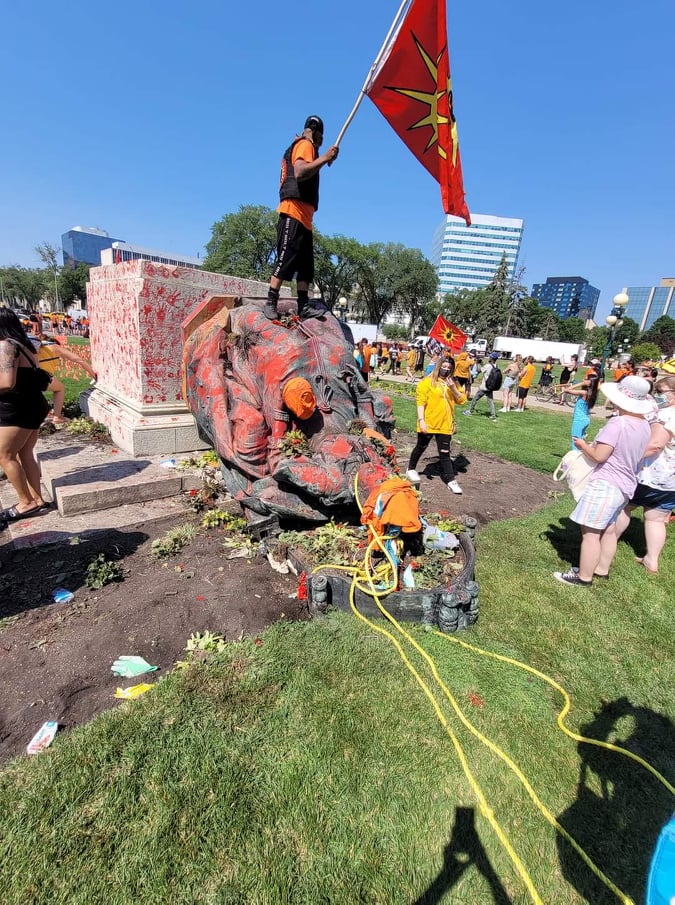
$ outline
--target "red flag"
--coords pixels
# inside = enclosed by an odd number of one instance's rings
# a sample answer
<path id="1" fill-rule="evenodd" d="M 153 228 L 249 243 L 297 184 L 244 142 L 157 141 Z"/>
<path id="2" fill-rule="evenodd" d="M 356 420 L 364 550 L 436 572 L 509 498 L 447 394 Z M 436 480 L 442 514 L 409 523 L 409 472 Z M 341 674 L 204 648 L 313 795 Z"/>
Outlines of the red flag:
<path id="1" fill-rule="evenodd" d="M 470 225 L 470 215 L 465 201 L 457 129 L 453 109 L 453 98 L 448 49 L 445 0 L 414 0 L 366 90 L 367 94 L 402 140 L 428 171 L 440 184 L 443 207 L 446 213 L 460 216 Z"/>
<path id="2" fill-rule="evenodd" d="M 121 253 L 119 249 L 116 249 L 115 252 L 114 259 L 114 263 L 120 263 L 121 261 Z"/>
<path id="3" fill-rule="evenodd" d="M 439 315 L 430 331 L 429 336 L 449 347 L 451 352 L 456 353 L 460 351 L 468 338 L 466 334 L 443 317 Z"/>

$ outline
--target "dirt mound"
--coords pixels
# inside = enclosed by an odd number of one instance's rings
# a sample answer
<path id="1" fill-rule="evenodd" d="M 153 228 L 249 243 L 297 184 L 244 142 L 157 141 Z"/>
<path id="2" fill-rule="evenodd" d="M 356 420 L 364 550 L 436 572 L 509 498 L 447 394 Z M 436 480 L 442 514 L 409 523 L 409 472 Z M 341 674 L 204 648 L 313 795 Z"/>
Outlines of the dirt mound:
<path id="1" fill-rule="evenodd" d="M 158 676 L 168 672 L 180 657 L 191 632 L 218 631 L 230 640 L 259 632 L 278 619 L 307 618 L 301 602 L 289 596 L 297 592 L 297 578 L 275 573 L 264 558 L 227 559 L 229 551 L 223 548 L 224 531 L 201 529 L 192 543 L 169 561 L 159 561 L 151 556 L 151 543 L 177 521 L 90 534 L 82 543 L 13 551 L 6 542 L 0 549 L 0 619 L 12 618 L 0 628 L 0 761 L 24 751 L 29 739 L 45 720 L 55 719 L 65 728 L 84 723 L 94 715 L 117 704 L 113 694 L 118 684 L 127 687 L 135 682 L 114 677 L 110 667 L 120 654 L 137 654 L 160 668 Z M 481 454 L 466 451 L 453 460 L 464 495 L 454 496 L 443 483 L 433 457 L 420 463 L 423 510 L 473 516 L 481 526 L 491 521 L 518 516 L 546 504 L 554 484 L 549 476 Z M 83 585 L 87 566 L 101 552 L 120 561 L 126 571 L 125 581 L 92 591 Z M 52 591 L 59 586 L 76 592 L 69 604 L 52 604 Z M 399 461 L 406 462 L 413 438 L 398 435 Z"/>

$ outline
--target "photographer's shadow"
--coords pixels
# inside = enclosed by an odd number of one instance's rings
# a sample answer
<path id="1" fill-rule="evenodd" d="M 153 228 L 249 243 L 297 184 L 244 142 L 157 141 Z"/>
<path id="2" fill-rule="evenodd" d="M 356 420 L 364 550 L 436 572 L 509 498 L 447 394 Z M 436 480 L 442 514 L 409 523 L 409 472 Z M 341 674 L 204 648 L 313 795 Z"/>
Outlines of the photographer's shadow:
<path id="1" fill-rule="evenodd" d="M 420 897 L 412 905 L 438 905 L 449 890 L 458 883 L 465 872 L 470 868 L 477 869 L 490 885 L 495 905 L 511 905 L 511 901 L 488 858 L 475 827 L 475 812 L 474 808 L 457 807 L 455 822 L 450 840 L 444 850 L 443 864 L 438 875 Z"/>
<path id="2" fill-rule="evenodd" d="M 558 817 L 559 822 L 615 885 L 635 902 L 644 902 L 645 887 L 651 858 L 659 832 L 673 811 L 673 796 L 660 781 L 639 764 L 616 752 L 580 742 L 578 746 L 581 762 L 576 801 Z M 626 697 L 602 705 L 592 721 L 579 729 L 579 734 L 604 741 L 611 738 L 613 743 L 643 758 L 672 782 L 672 752 L 675 748 L 675 728 L 668 718 L 647 708 L 633 705 Z M 616 897 L 581 859 L 564 837 L 557 835 L 557 846 L 563 876 L 585 900 L 593 905 L 615 905 Z"/>

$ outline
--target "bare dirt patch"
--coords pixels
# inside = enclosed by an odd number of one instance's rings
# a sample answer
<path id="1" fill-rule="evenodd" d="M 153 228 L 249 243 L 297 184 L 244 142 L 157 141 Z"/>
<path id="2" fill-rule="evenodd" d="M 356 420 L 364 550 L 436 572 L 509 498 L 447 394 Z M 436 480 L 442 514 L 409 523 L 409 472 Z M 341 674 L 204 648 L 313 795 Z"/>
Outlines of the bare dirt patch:
<path id="1" fill-rule="evenodd" d="M 166 674 L 181 656 L 190 633 L 208 630 L 222 633 L 228 641 L 259 632 L 278 619 L 308 618 L 303 603 L 291 597 L 297 590 L 297 577 L 275 573 L 263 557 L 229 560 L 222 529 L 200 529 L 195 540 L 178 555 L 162 563 L 151 556 L 151 543 L 177 521 L 88 534 L 81 543 L 15 551 L 6 543 L 0 549 L 0 648 L 0 762 L 22 752 L 43 721 L 54 718 L 65 729 L 85 722 L 96 714 L 117 704 L 113 691 L 147 679 L 127 680 L 112 676 L 111 665 L 120 654 L 138 654 L 161 669 L 156 675 Z M 419 467 L 422 479 L 423 510 L 475 517 L 480 527 L 491 521 L 514 517 L 543 506 L 549 499 L 554 485 L 550 477 L 478 452 L 462 452 L 454 460 L 463 496 L 453 495 L 443 483 L 434 456 L 423 459 Z M 84 587 L 85 568 L 101 552 L 121 563 L 126 571 L 124 580 L 95 591 Z M 57 586 L 76 592 L 71 604 L 53 604 L 51 594 Z M 399 461 L 405 462 L 414 439 L 398 434 Z M 186 512 L 183 520 L 200 521 Z"/>

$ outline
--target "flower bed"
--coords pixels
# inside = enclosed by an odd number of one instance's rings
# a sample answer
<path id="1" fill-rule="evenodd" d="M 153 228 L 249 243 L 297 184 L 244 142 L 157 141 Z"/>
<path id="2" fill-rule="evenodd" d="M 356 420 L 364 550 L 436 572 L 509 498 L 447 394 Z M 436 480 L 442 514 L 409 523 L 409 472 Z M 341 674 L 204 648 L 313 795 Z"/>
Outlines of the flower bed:
<path id="1" fill-rule="evenodd" d="M 397 619 L 420 622 L 447 632 L 468 627 L 477 620 L 479 607 L 478 586 L 473 579 L 475 556 L 473 541 L 475 522 L 467 517 L 463 524 L 445 521 L 435 513 L 424 519 L 442 530 L 455 531 L 459 545 L 454 551 L 429 550 L 401 555 L 398 590 L 381 596 L 380 603 Z M 346 610 L 350 609 L 351 568 L 363 570 L 367 544 L 367 530 L 359 526 L 330 522 L 312 530 L 284 532 L 274 540 L 273 553 L 275 560 L 289 559 L 297 569 L 307 574 L 310 611 L 315 615 L 322 614 L 330 605 Z M 368 617 L 382 615 L 374 597 L 357 588 L 354 597 L 357 608 Z M 400 577 L 406 569 L 413 577 L 415 587 L 404 587 Z"/>

